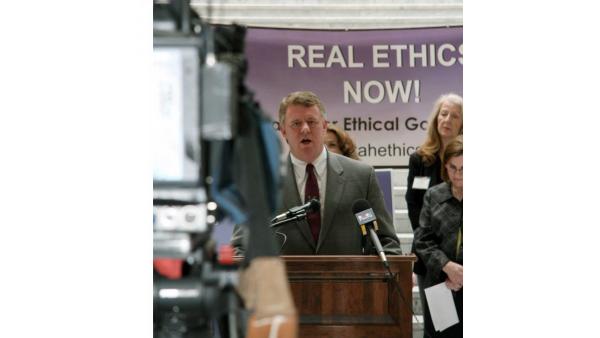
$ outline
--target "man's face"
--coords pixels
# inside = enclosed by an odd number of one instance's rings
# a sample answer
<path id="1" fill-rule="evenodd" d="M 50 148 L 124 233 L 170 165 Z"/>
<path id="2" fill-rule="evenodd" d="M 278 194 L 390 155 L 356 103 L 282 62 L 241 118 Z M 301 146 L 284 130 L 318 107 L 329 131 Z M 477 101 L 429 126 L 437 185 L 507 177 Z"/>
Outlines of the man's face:
<path id="1" fill-rule="evenodd" d="M 301 105 L 289 105 L 286 111 L 285 117 L 281 131 L 289 146 L 292 154 L 297 158 L 305 162 L 311 163 L 316 159 L 323 149 L 324 145 L 324 138 L 327 126 L 327 122 L 323 117 L 317 106 L 306 107 Z"/>

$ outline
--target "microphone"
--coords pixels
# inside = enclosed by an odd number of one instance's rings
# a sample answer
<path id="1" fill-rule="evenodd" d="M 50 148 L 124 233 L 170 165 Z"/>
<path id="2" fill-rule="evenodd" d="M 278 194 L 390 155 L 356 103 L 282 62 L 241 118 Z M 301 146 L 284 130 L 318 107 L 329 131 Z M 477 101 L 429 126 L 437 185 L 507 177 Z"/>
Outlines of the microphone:
<path id="1" fill-rule="evenodd" d="M 309 212 L 315 212 L 320 211 L 320 203 L 318 199 L 311 199 L 310 201 L 300 206 L 293 207 L 284 213 L 281 214 L 272 219 L 271 223 L 281 222 L 280 221 Z"/>
<path id="2" fill-rule="evenodd" d="M 371 238 L 371 240 L 377 251 L 384 265 L 389 268 L 389 265 L 381 244 L 377 236 L 376 232 L 378 229 L 378 227 L 375 215 L 368 201 L 363 199 L 359 199 L 354 202 L 352 209 L 355 216 L 361 229 L 362 235 L 366 236 L 368 231 Z"/>

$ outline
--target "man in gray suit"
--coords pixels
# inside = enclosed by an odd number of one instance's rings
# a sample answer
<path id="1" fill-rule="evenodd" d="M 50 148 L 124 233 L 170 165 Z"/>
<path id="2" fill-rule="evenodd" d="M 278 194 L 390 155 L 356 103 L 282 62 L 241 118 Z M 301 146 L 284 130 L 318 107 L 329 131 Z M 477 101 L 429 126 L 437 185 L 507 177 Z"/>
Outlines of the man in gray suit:
<path id="1" fill-rule="evenodd" d="M 378 235 L 385 252 L 389 254 L 401 254 L 400 246 L 390 216 L 386 210 L 381 190 L 377 182 L 373 168 L 367 164 L 327 151 L 324 145 L 327 123 L 324 115 L 325 109 L 318 97 L 313 92 L 294 92 L 283 98 L 279 108 L 279 118 L 280 130 L 290 148 L 287 164 L 287 173 L 283 180 L 283 211 L 303 204 L 312 198 L 318 198 L 322 204 L 320 212 L 309 213 L 307 219 L 296 222 L 290 222 L 273 230 L 280 241 L 282 255 L 359 255 L 363 253 L 363 246 L 367 241 L 363 238 L 352 209 L 354 202 L 360 198 L 368 201 L 377 217 L 379 228 Z M 246 246 L 243 226 L 235 226 L 231 241 L 237 254 L 243 254 Z M 373 254 L 371 245 L 367 245 L 365 252 Z"/>

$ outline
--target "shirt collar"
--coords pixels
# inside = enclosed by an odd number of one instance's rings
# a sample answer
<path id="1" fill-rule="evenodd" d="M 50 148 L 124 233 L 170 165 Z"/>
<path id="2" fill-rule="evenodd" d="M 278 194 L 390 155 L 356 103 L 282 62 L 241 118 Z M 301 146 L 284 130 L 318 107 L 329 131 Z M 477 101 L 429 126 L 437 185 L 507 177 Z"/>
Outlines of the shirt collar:
<path id="1" fill-rule="evenodd" d="M 444 189 L 439 190 L 438 200 L 441 202 L 446 202 L 454 198 L 457 202 L 461 202 L 453 196 L 452 192 L 451 183 L 447 182 L 444 182 Z"/>
<path id="2" fill-rule="evenodd" d="M 315 159 L 312 163 L 315 168 L 316 173 L 318 177 L 322 177 L 325 173 L 327 161 L 327 152 L 324 146 L 323 149 L 319 156 Z M 307 162 L 305 162 L 297 158 L 290 152 L 291 161 L 295 169 L 295 171 L 299 176 L 303 177 L 305 174 Z"/>

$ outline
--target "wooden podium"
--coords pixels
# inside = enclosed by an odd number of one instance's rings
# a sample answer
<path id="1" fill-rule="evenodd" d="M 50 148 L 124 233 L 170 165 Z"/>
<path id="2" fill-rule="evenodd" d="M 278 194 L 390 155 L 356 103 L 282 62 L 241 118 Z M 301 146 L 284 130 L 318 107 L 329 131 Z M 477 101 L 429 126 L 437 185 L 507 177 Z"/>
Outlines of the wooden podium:
<path id="1" fill-rule="evenodd" d="M 400 338 L 412 338 L 412 264 L 416 259 L 414 255 L 400 256 L 387 256 L 391 270 L 400 286 L 404 300 L 400 296 L 390 280 L 386 280 L 386 270 L 378 256 L 317 256 L 281 256 L 285 261 L 292 294 L 299 316 L 300 323 L 299 338 L 385 338 L 389 337 Z"/>

